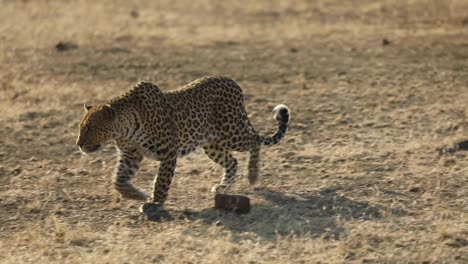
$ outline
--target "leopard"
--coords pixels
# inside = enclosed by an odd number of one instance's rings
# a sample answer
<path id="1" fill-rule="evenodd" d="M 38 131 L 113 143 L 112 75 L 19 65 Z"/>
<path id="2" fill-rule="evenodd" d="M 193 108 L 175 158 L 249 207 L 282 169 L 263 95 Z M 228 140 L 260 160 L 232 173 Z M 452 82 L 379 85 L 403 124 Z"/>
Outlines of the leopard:
<path id="1" fill-rule="evenodd" d="M 197 79 L 178 89 L 164 92 L 152 82 L 140 82 L 124 94 L 99 104 L 93 105 L 84 104 L 85 112 L 79 124 L 79 133 L 76 144 L 82 153 L 87 154 L 97 152 L 105 143 L 114 142 L 118 153 L 116 169 L 112 179 L 113 188 L 124 198 L 145 201 L 144 205 L 152 205 L 162 208 L 166 200 L 175 171 L 177 159 L 201 148 L 210 159 L 223 168 L 224 172 L 220 182 L 212 186 L 211 193 L 227 193 L 237 176 L 238 160 L 233 156 L 233 152 L 248 152 L 248 180 L 251 185 L 255 184 L 259 175 L 260 151 L 261 146 L 271 146 L 280 142 L 288 130 L 290 122 L 290 110 L 285 104 L 278 104 L 273 108 L 274 118 L 277 123 L 276 131 L 269 135 L 260 135 L 249 120 L 244 101 L 244 95 L 240 86 L 232 78 L 221 76 L 211 76 Z M 150 196 L 130 182 L 136 175 L 144 158 L 159 161 L 159 168 L 154 180 Z"/>

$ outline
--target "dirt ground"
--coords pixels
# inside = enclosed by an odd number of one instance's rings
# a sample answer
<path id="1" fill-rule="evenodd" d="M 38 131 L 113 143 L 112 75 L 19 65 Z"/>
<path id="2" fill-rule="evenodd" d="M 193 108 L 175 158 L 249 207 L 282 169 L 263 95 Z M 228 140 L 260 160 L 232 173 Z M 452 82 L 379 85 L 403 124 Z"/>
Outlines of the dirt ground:
<path id="1" fill-rule="evenodd" d="M 208 0 L 132 1 L 28 1 L 0 0 L 0 263 L 468 263 L 468 158 L 466 153 L 440 154 L 441 149 L 468 137 L 468 0 L 357 1 L 321 0 L 315 1 L 212 1 Z M 240 215 L 215 211 L 209 188 L 221 178 L 222 170 L 199 151 L 179 160 L 167 205 L 172 218 L 161 222 L 149 221 L 138 212 L 139 202 L 120 199 L 112 189 L 111 177 L 117 155 L 111 143 L 96 155 L 82 155 L 75 144 L 84 103 L 96 104 L 123 93 L 142 80 L 154 82 L 165 91 L 173 90 L 197 78 L 210 75 L 226 75 L 237 81 L 244 90 L 247 110 L 254 126 L 265 135 L 276 129 L 271 110 L 275 104 L 284 103 L 291 108 L 291 129 L 279 145 L 262 149 L 261 181 L 256 188 L 251 188 L 245 176 L 247 155 L 238 152 L 240 174 L 232 192 L 250 196 L 253 206 L 250 214 Z M 148 191 L 158 167 L 158 162 L 146 160 L 134 183 Z"/>

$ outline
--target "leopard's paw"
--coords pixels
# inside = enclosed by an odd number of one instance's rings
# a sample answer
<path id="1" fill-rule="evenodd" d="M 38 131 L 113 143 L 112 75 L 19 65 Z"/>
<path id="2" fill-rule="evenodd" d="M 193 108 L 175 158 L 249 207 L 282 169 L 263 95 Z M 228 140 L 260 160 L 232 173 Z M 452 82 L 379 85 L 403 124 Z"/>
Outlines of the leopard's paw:
<path id="1" fill-rule="evenodd" d="M 124 185 L 116 186 L 116 190 L 121 194 L 122 198 L 130 199 L 135 200 L 145 201 L 149 198 L 148 194 L 143 191 L 140 190 L 129 184 L 126 185 Z"/>
<path id="2" fill-rule="evenodd" d="M 169 220 L 173 219 L 171 215 L 165 210 L 164 211 L 164 207 L 162 204 L 154 203 L 144 203 L 139 209 L 140 212 L 147 216 L 148 220 L 152 221 L 156 221 Z"/>
<path id="3" fill-rule="evenodd" d="M 216 184 L 214 185 L 213 185 L 211 189 L 211 193 L 215 193 L 216 194 L 221 193 L 225 193 L 228 189 L 229 186 L 225 184 Z"/>

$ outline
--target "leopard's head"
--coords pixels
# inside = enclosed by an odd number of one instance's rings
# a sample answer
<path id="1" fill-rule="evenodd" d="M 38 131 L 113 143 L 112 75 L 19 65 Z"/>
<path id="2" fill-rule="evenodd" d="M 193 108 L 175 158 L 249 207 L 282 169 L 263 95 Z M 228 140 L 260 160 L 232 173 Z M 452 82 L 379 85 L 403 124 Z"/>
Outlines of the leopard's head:
<path id="1" fill-rule="evenodd" d="M 98 105 L 94 106 L 84 105 L 85 113 L 80 123 L 79 129 L 79 135 L 76 143 L 77 145 L 83 153 L 91 153 L 99 150 L 102 144 L 114 139 L 116 136 L 116 130 L 117 116 L 116 112 L 111 105 L 106 104 L 104 105 Z"/>

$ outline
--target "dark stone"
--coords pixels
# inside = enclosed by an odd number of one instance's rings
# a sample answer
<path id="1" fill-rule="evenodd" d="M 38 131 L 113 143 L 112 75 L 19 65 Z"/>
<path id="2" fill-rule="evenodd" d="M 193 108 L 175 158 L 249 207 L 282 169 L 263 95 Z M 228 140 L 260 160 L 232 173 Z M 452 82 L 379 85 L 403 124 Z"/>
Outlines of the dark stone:
<path id="1" fill-rule="evenodd" d="M 382 41 L 382 45 L 385 46 L 389 45 L 392 43 L 387 39 L 385 37 Z"/>
<path id="2" fill-rule="evenodd" d="M 60 42 L 55 45 L 55 49 L 60 52 L 68 51 L 73 49 L 77 49 L 78 47 L 79 46 L 75 44 L 70 42 Z"/>
<path id="3" fill-rule="evenodd" d="M 250 212 L 251 205 L 250 204 L 250 200 L 247 196 L 239 195 L 217 194 L 215 196 L 215 208 L 237 213 L 244 214 Z"/>

